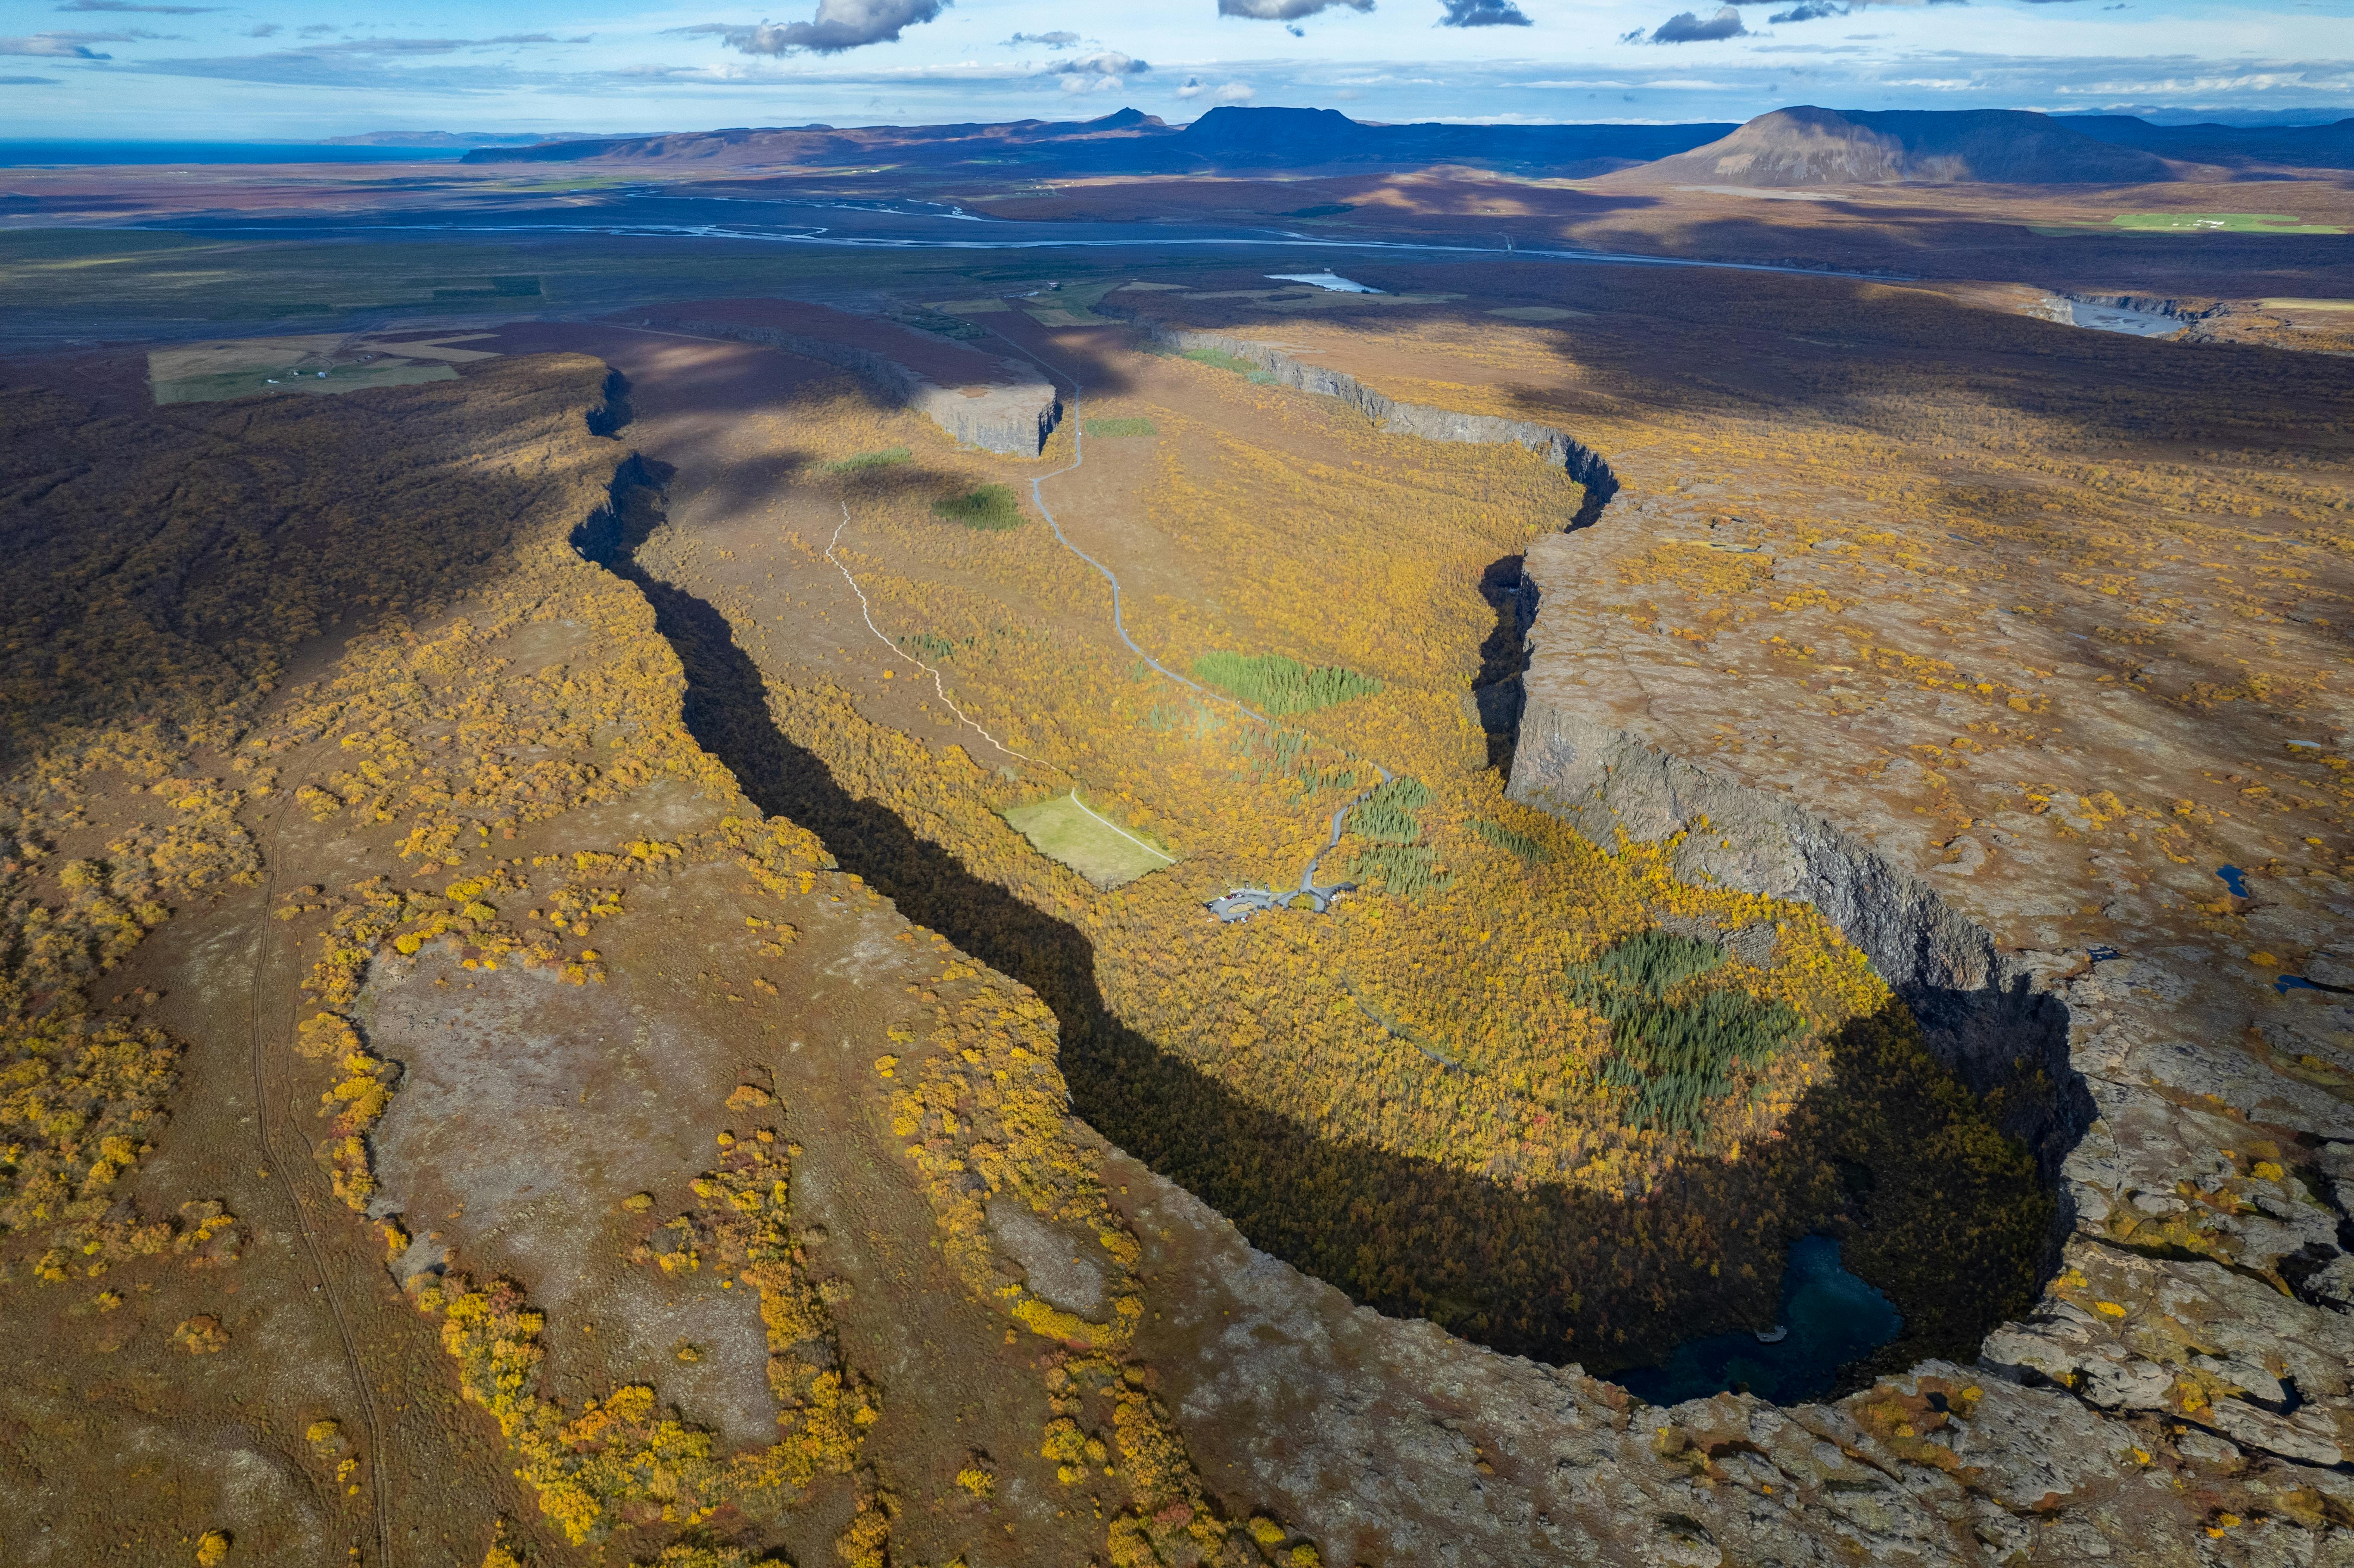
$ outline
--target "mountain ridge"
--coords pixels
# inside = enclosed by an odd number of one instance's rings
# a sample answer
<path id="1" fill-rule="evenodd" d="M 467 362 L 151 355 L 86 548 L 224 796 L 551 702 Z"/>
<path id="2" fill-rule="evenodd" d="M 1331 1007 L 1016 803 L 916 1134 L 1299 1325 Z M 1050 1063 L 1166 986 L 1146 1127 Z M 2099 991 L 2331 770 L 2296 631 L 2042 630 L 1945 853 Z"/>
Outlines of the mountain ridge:
<path id="1" fill-rule="evenodd" d="M 1199 173 L 1227 169 L 1316 166 L 1335 164 L 1415 165 L 1450 162 L 1490 163 L 1573 176 L 1605 173 L 1681 152 L 1733 130 L 1732 124 L 1475 126 L 1437 123 L 1384 124 L 1356 121 L 1333 110 L 1228 107 L 1214 108 L 1189 124 L 1177 127 L 1129 107 L 1087 122 L 1027 121 L 920 126 L 746 128 L 557 142 L 520 148 L 487 147 L 466 154 L 463 162 L 691 162 L 742 164 L 859 162 L 887 154 L 899 162 L 938 166 L 982 160 L 1051 167 L 1071 173 Z"/>
<path id="2" fill-rule="evenodd" d="M 1220 106 L 1182 125 L 1128 107 L 1085 122 L 1035 120 L 843 128 L 817 124 L 572 137 L 525 145 L 476 145 L 461 161 L 697 164 L 736 167 L 824 166 L 876 162 L 938 168 L 985 164 L 1066 175 L 1192 174 L 1363 165 L 1405 167 L 1459 163 L 1573 179 L 1622 174 L 1632 183 L 1787 186 L 1919 183 L 2154 184 L 2183 177 L 2171 166 L 2354 168 L 2354 119 L 2305 126 L 2159 125 L 2122 114 L 2053 116 L 2021 110 L 1859 111 L 1796 104 L 1740 123 L 1490 125 L 1362 122 L 1333 109 Z M 349 140 L 456 146 L 477 133 L 376 133 Z"/>

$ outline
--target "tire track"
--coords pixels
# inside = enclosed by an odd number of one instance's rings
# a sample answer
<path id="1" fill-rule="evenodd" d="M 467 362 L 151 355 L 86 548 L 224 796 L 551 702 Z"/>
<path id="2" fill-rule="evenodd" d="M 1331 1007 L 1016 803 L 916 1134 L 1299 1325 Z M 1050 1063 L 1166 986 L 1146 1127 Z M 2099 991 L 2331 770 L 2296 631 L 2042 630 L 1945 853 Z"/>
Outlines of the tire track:
<path id="1" fill-rule="evenodd" d="M 358 1400 L 369 1446 L 367 1461 L 381 1564 L 395 1568 L 387 1472 L 389 1456 L 373 1393 L 323 1247 L 311 1224 L 292 1167 L 277 1155 L 270 1135 L 270 1119 L 264 1060 L 264 978 L 269 967 L 270 938 L 268 924 L 261 926 L 259 940 L 260 948 L 249 978 L 250 1056 L 258 1137 L 266 1172 L 281 1182 L 299 1233 L 319 1278 L 314 1287 L 324 1297 Z M 263 920 L 275 905 L 276 830 L 281 817 L 275 814 L 264 845 Z"/>

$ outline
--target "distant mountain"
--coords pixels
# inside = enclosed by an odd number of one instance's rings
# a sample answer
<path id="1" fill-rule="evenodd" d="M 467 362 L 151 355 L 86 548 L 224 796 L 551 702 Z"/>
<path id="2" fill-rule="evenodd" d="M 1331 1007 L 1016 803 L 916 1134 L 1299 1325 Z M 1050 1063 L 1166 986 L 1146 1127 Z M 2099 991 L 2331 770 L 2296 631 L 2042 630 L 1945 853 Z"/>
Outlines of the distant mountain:
<path id="1" fill-rule="evenodd" d="M 545 133 L 490 132 L 486 132 L 397 131 L 372 132 L 328 138 L 319 144 L 431 148 L 536 145 L 552 140 Z"/>
<path id="2" fill-rule="evenodd" d="M 1535 166 L 1638 162 L 1658 159 L 1700 145 L 1735 129 L 1730 122 L 1665 125 L 1586 124 L 1531 125 L 1384 124 L 1360 122 L 1331 110 L 1214 108 L 1182 131 L 1178 145 L 1212 166 L 1235 168 L 1367 162 L 1391 164 L 1473 163 Z"/>
<path id="3" fill-rule="evenodd" d="M 1731 124 L 1486 126 L 1365 123 L 1330 110 L 1216 108 L 1182 128 L 1130 109 L 1083 122 L 1040 122 L 923 126 L 759 128 L 573 141 L 523 147 L 486 147 L 466 154 L 466 162 L 535 161 L 693 162 L 740 166 L 840 164 L 881 159 L 931 166 L 1011 164 L 1043 173 L 1175 173 L 1240 169 L 1299 169 L 1345 164 L 1403 165 L 1464 163 L 1574 176 L 1603 173 L 1685 150 L 1723 135 Z"/>
<path id="4" fill-rule="evenodd" d="M 1157 118 L 1128 109 L 1082 123 L 1025 121 L 997 124 L 963 123 L 924 126 L 877 126 L 844 130 L 821 124 L 794 127 L 746 128 L 557 142 L 519 148 L 484 148 L 467 154 L 463 162 L 563 161 L 689 162 L 737 165 L 822 165 L 864 162 L 885 156 L 896 162 L 935 165 L 962 163 L 1037 162 L 1048 148 L 1077 149 L 1099 142 L 1175 137 L 1180 132 Z"/>
<path id="5" fill-rule="evenodd" d="M 2094 139 L 2179 161 L 2234 167 L 2266 164 L 2312 168 L 2354 169 L 2354 117 L 2319 125 L 2242 127 L 2215 124 L 2159 125 L 2131 116 L 2070 115 L 2058 118 L 2057 122 Z"/>
<path id="6" fill-rule="evenodd" d="M 2044 114 L 2009 111 L 1842 111 L 1802 105 L 1758 116 L 1719 140 L 1627 173 L 1628 182 L 1775 187 L 1909 183 L 2118 184 L 2166 181 L 2174 176 L 2166 163 L 2153 153 L 2103 141 Z"/>

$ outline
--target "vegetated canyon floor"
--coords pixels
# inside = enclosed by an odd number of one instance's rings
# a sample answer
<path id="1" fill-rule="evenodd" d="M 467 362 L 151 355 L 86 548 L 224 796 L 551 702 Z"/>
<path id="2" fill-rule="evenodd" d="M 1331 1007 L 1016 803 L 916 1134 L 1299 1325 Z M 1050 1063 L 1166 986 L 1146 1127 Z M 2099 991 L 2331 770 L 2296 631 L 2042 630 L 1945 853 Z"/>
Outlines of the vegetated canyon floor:
<path id="1" fill-rule="evenodd" d="M 2347 1539 L 2343 1091 L 2354 1079 L 2345 928 L 2346 394 L 2329 357 L 2110 337 L 1857 280 L 1384 262 L 1343 269 L 1389 294 L 1341 301 L 1226 266 L 1038 268 L 1053 298 L 917 292 L 864 302 L 971 323 L 1083 384 L 1073 414 L 1122 422 L 1039 492 L 1073 543 L 1118 573 L 1129 634 L 1176 672 L 1217 649 L 1351 672 L 1379 687 L 1259 726 L 1144 665 L 1111 634 L 1107 585 L 1053 539 L 1028 488 L 1077 456 L 1069 421 L 1035 460 L 963 450 L 834 369 L 769 348 L 602 320 L 504 324 L 451 381 L 284 402 L 144 408 L 143 352 L 16 364 L 11 480 L 70 528 L 10 627 L 27 694 L 10 917 L 75 938 L 21 942 L 9 1000 L 23 1040 L 5 1331 L 43 1354 L 12 1401 L 6 1540 L 27 1561 L 154 1561 L 220 1529 L 241 1557 L 480 1561 L 493 1534 L 545 1561 L 649 1559 L 674 1536 L 809 1561 L 1252 1561 L 1997 1562 L 2327 1560 Z M 1911 1284 L 1965 1278 L 2032 1206 L 1980 1109 L 1894 1045 L 1875 1068 L 1951 1109 L 1903 1154 L 1956 1183 L 1876 1209 L 1809 1174 L 1864 1129 L 1808 1119 L 1846 1067 L 1827 1044 L 1890 1003 L 1821 915 L 1682 874 L 1670 847 L 1587 840 L 1505 792 L 1515 735 L 1475 690 L 1519 672 L 1532 709 L 1575 709 L 1842 828 L 1928 884 L 2063 1003 L 2096 1119 L 2056 1171 L 2067 1235 L 1992 1332 L 1829 1404 L 1778 1411 L 1739 1394 L 1654 1412 L 1581 1370 L 1771 1309 L 1773 1259 L 1792 1227 L 1842 1224 Z M 1806 1043 L 1734 1073 L 1700 1144 L 1603 1115 L 1602 1035 L 1572 988 L 1612 943 L 1656 924 L 1727 939 L 1730 983 L 1802 1019 Z M 1562 535 L 1587 496 L 1533 453 L 1384 432 L 1344 404 L 1154 348 L 1153 323 L 1264 343 L 1405 402 L 1558 428 L 1606 457 L 1621 488 L 1592 527 Z M 1214 925 L 1200 904 L 1237 883 L 1286 887 L 1378 763 L 1430 797 L 1333 853 L 1363 885 L 1334 909 Z M 1001 813 L 1072 790 L 1178 861 L 1107 892 L 1039 855 Z M 126 503 L 157 519 L 133 569 L 193 588 L 91 600 L 70 662 L 33 662 Z M 1607 1241 L 1576 1304 L 1527 1284 L 1561 1214 Z M 1390 1185 L 1415 1195 L 1324 1253 L 1302 1216 Z M 57 1045 L 79 995 L 81 1041 L 128 1029 L 171 1086 Z M 1257 1240 L 1405 1316 L 1383 1317 L 1264 1252 L 1144 1160 L 1216 1196 Z M 259 615 L 269 551 L 297 607 L 232 646 L 216 628 Z M 974 530 L 952 503 L 997 483 L 1015 491 L 1019 526 Z"/>

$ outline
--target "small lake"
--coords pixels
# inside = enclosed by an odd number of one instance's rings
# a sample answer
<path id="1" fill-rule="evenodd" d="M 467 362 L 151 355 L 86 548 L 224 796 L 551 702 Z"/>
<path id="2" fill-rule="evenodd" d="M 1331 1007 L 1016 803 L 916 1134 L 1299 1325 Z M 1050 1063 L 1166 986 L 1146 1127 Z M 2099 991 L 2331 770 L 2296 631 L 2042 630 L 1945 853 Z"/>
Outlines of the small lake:
<path id="1" fill-rule="evenodd" d="M 1271 280 L 1299 282 L 1327 291 L 1371 294 L 1383 293 L 1379 290 L 1345 278 L 1328 270 L 1321 272 L 1265 275 Z"/>
<path id="2" fill-rule="evenodd" d="M 1779 1327 L 1787 1331 L 1777 1342 L 1767 1343 L 1745 1330 L 1681 1345 L 1662 1365 L 1613 1372 L 1610 1378 L 1651 1404 L 1664 1406 L 1723 1393 L 1738 1383 L 1761 1398 L 1784 1405 L 1819 1397 L 1835 1386 L 1840 1371 L 1897 1336 L 1903 1323 L 1887 1298 L 1843 1267 L 1837 1241 L 1811 1234 L 1792 1244 L 1785 1273 Z"/>

